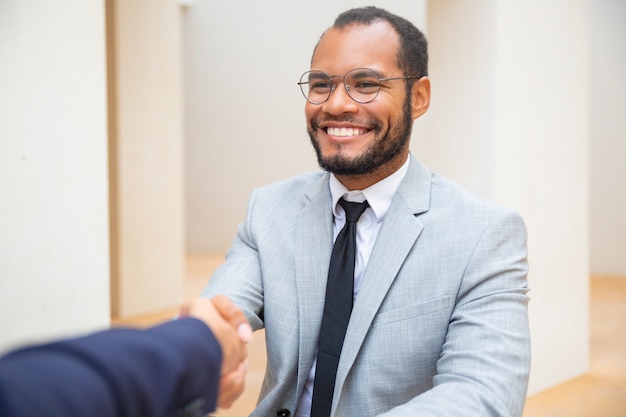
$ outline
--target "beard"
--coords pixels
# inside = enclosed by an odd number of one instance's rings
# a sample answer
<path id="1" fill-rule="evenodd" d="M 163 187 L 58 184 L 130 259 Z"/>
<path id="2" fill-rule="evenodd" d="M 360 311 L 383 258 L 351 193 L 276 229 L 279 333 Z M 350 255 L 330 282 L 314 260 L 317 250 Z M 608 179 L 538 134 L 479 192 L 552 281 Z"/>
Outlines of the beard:
<path id="1" fill-rule="evenodd" d="M 386 133 L 381 132 L 380 124 L 376 122 L 370 122 L 368 127 L 374 131 L 375 135 L 374 142 L 368 146 L 362 154 L 354 158 L 349 158 L 339 154 L 328 157 L 323 156 L 319 142 L 316 137 L 316 133 L 321 120 L 311 119 L 311 125 L 308 129 L 309 136 L 316 153 L 319 166 L 326 171 L 339 175 L 347 176 L 369 174 L 392 160 L 404 151 L 410 140 L 413 122 L 411 117 L 410 96 L 404 102 L 402 118 L 396 125 L 388 129 Z M 335 121 L 351 122 L 350 118 L 334 119 Z"/>

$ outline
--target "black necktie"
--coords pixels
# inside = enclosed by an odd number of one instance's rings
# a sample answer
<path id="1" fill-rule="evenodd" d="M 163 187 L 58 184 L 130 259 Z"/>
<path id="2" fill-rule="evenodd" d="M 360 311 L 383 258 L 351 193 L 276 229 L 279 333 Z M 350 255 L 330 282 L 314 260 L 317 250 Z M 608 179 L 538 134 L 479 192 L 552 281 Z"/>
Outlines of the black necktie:
<path id="1" fill-rule="evenodd" d="M 339 203 L 344 209 L 346 213 L 346 224 L 337 236 L 333 249 L 329 269 L 323 317 L 319 336 L 317 362 L 312 399 L 311 417 L 329 417 L 330 413 L 338 363 L 352 308 L 353 300 L 354 271 L 356 255 L 356 229 L 357 221 L 369 205 L 366 201 L 362 203 L 348 202 L 340 198 Z"/>

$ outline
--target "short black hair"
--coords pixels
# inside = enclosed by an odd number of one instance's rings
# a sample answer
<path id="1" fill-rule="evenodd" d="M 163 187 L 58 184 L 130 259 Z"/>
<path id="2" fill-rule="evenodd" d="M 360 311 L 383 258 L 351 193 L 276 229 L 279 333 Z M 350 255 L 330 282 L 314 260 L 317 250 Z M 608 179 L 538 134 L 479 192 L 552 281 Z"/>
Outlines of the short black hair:
<path id="1" fill-rule="evenodd" d="M 369 25 L 376 21 L 386 21 L 392 26 L 399 36 L 400 42 L 400 48 L 398 52 L 398 65 L 405 73 L 405 75 L 416 75 L 420 77 L 428 75 L 428 53 L 427 40 L 425 36 L 416 26 L 406 19 L 391 13 L 386 10 L 372 6 L 355 8 L 342 12 L 335 20 L 332 27 L 341 30 L 353 24 L 360 24 Z"/>

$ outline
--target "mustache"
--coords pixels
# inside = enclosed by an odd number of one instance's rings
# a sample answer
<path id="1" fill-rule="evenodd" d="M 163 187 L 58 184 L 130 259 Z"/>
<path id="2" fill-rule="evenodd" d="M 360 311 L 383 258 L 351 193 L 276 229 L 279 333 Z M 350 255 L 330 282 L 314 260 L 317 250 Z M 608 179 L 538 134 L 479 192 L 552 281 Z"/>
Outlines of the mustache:
<path id="1" fill-rule="evenodd" d="M 345 116 L 341 117 L 316 117 L 311 120 L 311 126 L 313 130 L 317 130 L 321 125 L 329 122 L 353 124 L 365 127 L 372 130 L 377 130 L 380 125 L 377 121 L 373 120 L 365 120 L 359 119 L 349 116 Z"/>

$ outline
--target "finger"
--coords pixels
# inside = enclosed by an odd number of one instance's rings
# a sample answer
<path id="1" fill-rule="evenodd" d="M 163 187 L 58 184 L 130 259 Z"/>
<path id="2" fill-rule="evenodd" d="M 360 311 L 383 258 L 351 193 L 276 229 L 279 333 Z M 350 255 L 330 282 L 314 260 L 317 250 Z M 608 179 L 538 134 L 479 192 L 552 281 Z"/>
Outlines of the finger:
<path id="1" fill-rule="evenodd" d="M 246 323 L 241 323 L 237 328 L 237 332 L 241 341 L 244 343 L 247 343 L 252 339 L 253 331 L 249 323 L 245 322 Z"/>
<path id="2" fill-rule="evenodd" d="M 229 350 L 227 351 L 223 350 L 223 356 L 222 369 L 221 374 L 225 375 L 234 371 L 237 370 L 241 363 L 247 362 L 247 349 L 245 344 L 240 341 L 225 348 Z"/>
<path id="3" fill-rule="evenodd" d="M 253 331 L 250 325 L 242 311 L 232 303 L 232 301 L 225 296 L 219 294 L 212 299 L 216 309 L 222 316 L 227 321 L 234 327 L 236 328 L 242 342 L 246 343 L 251 340 Z"/>
<path id="4" fill-rule="evenodd" d="M 232 324 L 236 328 L 242 323 L 247 322 L 245 316 L 241 310 L 233 304 L 230 299 L 223 295 L 218 295 L 211 299 L 215 307 L 225 320 Z"/>
<path id="5" fill-rule="evenodd" d="M 180 308 L 178 316 L 179 318 L 188 317 L 190 313 L 190 307 L 188 303 L 184 304 L 180 307 Z"/>
<path id="6" fill-rule="evenodd" d="M 203 320 L 209 327 L 218 341 L 222 349 L 222 374 L 226 374 L 234 369 L 246 356 L 245 345 L 242 341 L 236 329 L 230 323 L 225 320 L 215 306 L 212 300 L 204 297 L 198 297 L 189 302 L 189 316 Z"/>
<path id="7" fill-rule="evenodd" d="M 245 375 L 247 367 L 247 363 L 242 362 L 235 370 L 223 376 L 220 380 L 220 386 L 218 400 L 218 407 L 223 408 L 230 408 L 235 400 L 243 393 L 245 380 Z"/>

